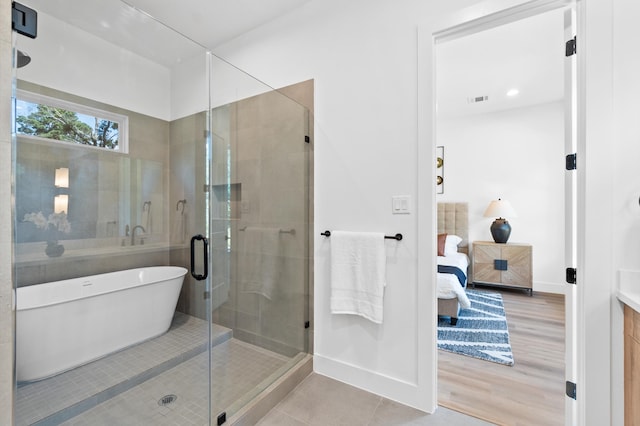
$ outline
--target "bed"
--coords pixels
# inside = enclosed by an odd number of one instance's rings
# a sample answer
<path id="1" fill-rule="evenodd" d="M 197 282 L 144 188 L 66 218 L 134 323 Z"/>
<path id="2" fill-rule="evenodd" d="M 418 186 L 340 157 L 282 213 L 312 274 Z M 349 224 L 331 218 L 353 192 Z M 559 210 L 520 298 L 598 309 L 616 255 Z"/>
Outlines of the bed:
<path id="1" fill-rule="evenodd" d="M 438 316 L 449 317 L 452 325 L 456 325 L 460 309 L 470 307 L 470 302 L 465 292 L 466 287 L 469 262 L 468 253 L 468 203 L 438 203 L 437 220 L 437 227 L 439 243 L 439 254 L 445 254 L 437 256 L 438 269 L 443 272 L 437 272 Z"/>

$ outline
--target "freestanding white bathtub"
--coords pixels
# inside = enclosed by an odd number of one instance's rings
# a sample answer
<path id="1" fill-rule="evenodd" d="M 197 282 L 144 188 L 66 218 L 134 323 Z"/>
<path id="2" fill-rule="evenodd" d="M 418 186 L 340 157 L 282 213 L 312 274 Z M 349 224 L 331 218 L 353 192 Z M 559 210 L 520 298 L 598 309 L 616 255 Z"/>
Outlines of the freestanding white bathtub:
<path id="1" fill-rule="evenodd" d="M 137 343 L 165 333 L 170 327 L 186 270 L 184 267 L 158 266 L 127 270 L 18 288 L 16 294 L 17 311 L 16 326 L 16 358 L 17 380 L 21 382 L 40 380 L 71 369 Z"/>

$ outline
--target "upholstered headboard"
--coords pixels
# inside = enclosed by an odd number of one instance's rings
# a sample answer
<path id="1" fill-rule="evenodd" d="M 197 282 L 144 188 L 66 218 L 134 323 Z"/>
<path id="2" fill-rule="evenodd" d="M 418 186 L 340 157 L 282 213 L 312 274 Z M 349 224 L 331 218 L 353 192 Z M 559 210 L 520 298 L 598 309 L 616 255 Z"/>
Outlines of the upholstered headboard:
<path id="1" fill-rule="evenodd" d="M 462 238 L 462 242 L 458 245 L 459 251 L 468 254 L 469 247 L 468 234 L 469 227 L 468 222 L 468 203 L 464 202 L 444 202 L 438 203 L 437 218 L 437 230 L 438 234 L 446 233 L 456 235 Z"/>

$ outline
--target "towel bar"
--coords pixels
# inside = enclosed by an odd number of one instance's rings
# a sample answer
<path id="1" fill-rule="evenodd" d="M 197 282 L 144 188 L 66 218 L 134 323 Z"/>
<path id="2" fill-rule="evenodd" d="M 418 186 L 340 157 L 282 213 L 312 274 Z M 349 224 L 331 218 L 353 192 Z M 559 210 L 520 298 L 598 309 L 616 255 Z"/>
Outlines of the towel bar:
<path id="1" fill-rule="evenodd" d="M 398 241 L 400 241 L 403 239 L 403 235 L 400 233 L 398 233 L 393 236 L 389 236 L 385 235 L 384 238 L 387 239 L 394 239 Z M 329 237 L 331 236 L 331 232 L 327 230 L 327 231 L 322 232 L 320 235 L 327 237 Z"/>
<path id="2" fill-rule="evenodd" d="M 296 232 L 294 228 L 290 229 L 284 230 L 283 229 L 279 229 L 279 232 L 282 233 L 295 235 Z M 247 226 L 240 228 L 237 230 L 241 231 L 245 231 L 247 227 Z"/>

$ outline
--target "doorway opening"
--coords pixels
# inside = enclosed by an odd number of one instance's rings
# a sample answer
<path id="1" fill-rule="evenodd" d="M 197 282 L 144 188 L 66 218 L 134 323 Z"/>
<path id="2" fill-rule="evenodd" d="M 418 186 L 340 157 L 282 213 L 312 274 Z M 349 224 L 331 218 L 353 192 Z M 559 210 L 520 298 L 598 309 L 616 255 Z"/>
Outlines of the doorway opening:
<path id="1" fill-rule="evenodd" d="M 570 416 L 565 407 L 565 342 L 572 336 L 573 322 L 565 319 L 573 298 L 565 296 L 565 247 L 562 240 L 575 238 L 574 233 L 567 233 L 565 176 L 566 127 L 571 127 L 572 116 L 567 114 L 565 43 L 566 3 L 559 2 L 544 9 L 521 14 L 504 12 L 436 34 L 434 48 L 436 101 L 434 149 L 443 147 L 446 174 L 439 175 L 443 186 L 436 194 L 436 203 L 464 202 L 468 204 L 469 290 L 474 280 L 474 242 L 494 244 L 489 228 L 494 218 L 484 217 L 484 213 L 491 201 L 501 198 L 509 200 L 517 213 L 510 221 L 513 229 L 509 243 L 525 243 L 533 253 L 529 266 L 532 277 L 533 295 L 502 285 L 480 287 L 476 290 L 501 294 L 504 303 L 514 364 L 510 367 L 439 350 L 438 404 L 496 423 L 508 423 L 531 416 L 532 421 L 540 422 L 541 411 L 550 415 L 545 424 L 565 424 L 565 416 Z M 497 402 L 509 398 L 509 411 Z"/>

